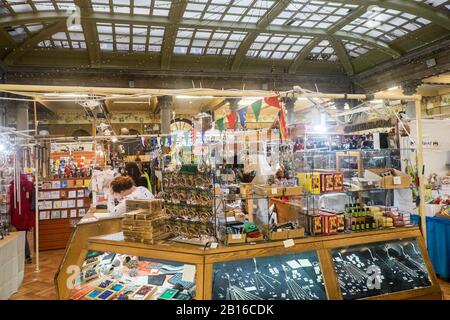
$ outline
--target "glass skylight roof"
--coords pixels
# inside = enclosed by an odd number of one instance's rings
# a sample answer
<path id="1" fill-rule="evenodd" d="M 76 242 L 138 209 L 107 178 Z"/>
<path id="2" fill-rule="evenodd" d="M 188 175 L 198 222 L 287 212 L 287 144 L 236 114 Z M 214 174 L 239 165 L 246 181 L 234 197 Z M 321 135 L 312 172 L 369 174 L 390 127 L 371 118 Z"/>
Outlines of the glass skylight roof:
<path id="1" fill-rule="evenodd" d="M 373 49 L 366 45 L 350 41 L 344 40 L 343 41 L 344 47 L 345 47 L 347 51 L 349 56 L 352 58 L 357 58 L 365 54 Z"/>
<path id="2" fill-rule="evenodd" d="M 221 30 L 200 29 L 188 28 L 180 28 L 177 33 L 177 36 L 173 52 L 177 54 L 213 55 L 232 55 L 236 53 L 236 51 L 247 33 L 245 32 L 236 32 Z"/>
<path id="3" fill-rule="evenodd" d="M 430 5 L 434 7 L 440 7 L 438 6 L 446 7 L 448 10 L 450 7 L 450 1 L 446 0 L 416 0 L 414 1 L 419 2 Z"/>
<path id="4" fill-rule="evenodd" d="M 164 27 L 147 26 L 123 24 L 101 23 L 96 23 L 100 44 L 100 48 L 105 51 L 125 51 L 148 52 L 160 52 L 164 34 Z"/>
<path id="5" fill-rule="evenodd" d="M 342 30 L 349 31 L 353 33 L 366 35 L 384 41 L 389 42 L 406 35 L 411 32 L 415 31 L 432 22 L 428 20 L 408 13 L 404 13 L 396 10 L 377 7 L 371 7 L 373 8 L 359 18 L 342 28 Z"/>
<path id="6" fill-rule="evenodd" d="M 188 18 L 200 20 L 208 20 L 232 22 L 257 23 L 261 18 L 277 1 L 267 0 L 189 0 L 183 15 L 184 18 Z"/>
<path id="7" fill-rule="evenodd" d="M 73 0 L 60 0 L 56 1 L 42 0 L 4 0 L 4 8 L 10 13 L 16 13 L 16 14 L 39 11 L 71 10 L 75 9 L 75 5 Z"/>
<path id="8" fill-rule="evenodd" d="M 127 14 L 145 15 L 158 16 L 162 16 L 167 17 L 169 14 L 171 5 L 171 1 L 165 0 L 91 0 L 92 6 L 94 12 L 118 13 Z"/>
<path id="9" fill-rule="evenodd" d="M 39 23 L 34 23 L 32 24 L 28 24 L 9 27 L 5 29 L 14 41 L 19 42 L 21 42 L 27 38 L 43 29 L 46 25 Z"/>
<path id="10" fill-rule="evenodd" d="M 358 7 L 357 5 L 346 4 L 333 2 L 302 0 L 293 0 L 285 10 L 279 14 L 277 18 L 272 21 L 271 25 L 280 25 L 297 26 L 313 28 L 327 29 L 349 14 L 352 10 Z"/>
<path id="11" fill-rule="evenodd" d="M 38 47 L 45 48 L 55 48 L 78 49 L 86 49 L 86 44 L 83 31 L 80 31 L 68 31 L 55 33 L 51 38 L 38 43 Z"/>
<path id="12" fill-rule="evenodd" d="M 285 59 L 290 60 L 295 58 L 298 54 L 312 39 L 312 37 L 291 36 L 282 34 L 269 34 L 265 33 L 259 35 L 251 46 L 247 54 L 248 57 L 254 57 L 266 59 Z"/>
<path id="13" fill-rule="evenodd" d="M 322 40 L 317 46 L 313 48 L 307 58 L 307 60 L 323 61 L 332 62 L 336 62 L 338 59 L 337 55 L 335 54 L 335 50 L 327 40 Z"/>

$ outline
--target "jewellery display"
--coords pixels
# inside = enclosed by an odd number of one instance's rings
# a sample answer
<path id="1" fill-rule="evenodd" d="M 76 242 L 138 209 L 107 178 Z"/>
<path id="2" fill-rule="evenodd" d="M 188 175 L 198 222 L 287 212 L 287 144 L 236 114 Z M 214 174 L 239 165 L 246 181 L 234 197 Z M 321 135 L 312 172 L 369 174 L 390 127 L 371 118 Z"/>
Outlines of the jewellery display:
<path id="1" fill-rule="evenodd" d="M 166 232 L 173 235 L 172 241 L 191 243 L 192 244 L 204 245 L 209 242 L 213 241 L 215 235 L 214 226 L 212 179 L 208 173 L 181 173 L 165 172 L 163 179 L 163 191 L 158 194 L 158 197 L 165 200 L 166 213 L 169 218 L 166 224 Z"/>
<path id="2" fill-rule="evenodd" d="M 218 263 L 213 264 L 213 300 L 323 300 L 327 299 L 323 279 L 316 252 L 303 252 L 305 253 L 288 254 L 266 257 L 262 257 Z"/>
<path id="3" fill-rule="evenodd" d="M 102 300 L 154 300 L 158 299 L 169 300 L 189 300 L 195 298 L 195 276 L 192 282 L 184 280 L 185 264 L 181 263 L 126 255 L 96 252 L 90 251 L 82 267 L 80 278 L 72 290 L 70 298 L 77 300 L 81 299 Z M 104 269 L 112 270 L 112 274 L 120 274 L 120 277 L 112 277 L 111 275 L 102 273 Z M 115 263 L 117 260 L 121 261 L 119 265 Z"/>
<path id="4" fill-rule="evenodd" d="M 431 286 L 431 281 L 421 254 L 417 249 L 418 245 L 416 239 L 404 239 L 377 243 L 340 248 L 332 250 L 333 261 L 338 278 L 343 298 L 346 300 L 351 299 L 358 299 Z"/>

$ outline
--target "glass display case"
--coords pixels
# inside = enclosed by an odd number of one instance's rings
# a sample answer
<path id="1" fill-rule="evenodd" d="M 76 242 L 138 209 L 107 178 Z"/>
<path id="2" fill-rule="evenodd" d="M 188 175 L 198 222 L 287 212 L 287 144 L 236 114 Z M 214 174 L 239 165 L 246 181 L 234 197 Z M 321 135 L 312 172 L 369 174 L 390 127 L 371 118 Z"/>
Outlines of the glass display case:
<path id="1" fill-rule="evenodd" d="M 240 260 L 217 263 L 213 264 L 213 300 L 326 300 L 327 298 L 323 277 L 317 254 L 315 251 L 266 257 L 256 257 L 249 259 Z"/>
<path id="2" fill-rule="evenodd" d="M 341 292 L 344 300 L 357 299 L 387 294 L 421 288 L 431 287 L 432 283 L 427 268 L 416 239 L 411 238 L 407 239 L 397 240 L 345 247 L 337 248 L 332 249 L 331 253 L 333 258 L 334 267 L 336 271 Z"/>
<path id="3" fill-rule="evenodd" d="M 112 252 L 105 252 L 89 251 L 82 265 L 80 274 L 77 278 L 69 298 L 75 300 L 190 300 L 195 298 L 195 278 L 196 266 L 177 262 L 116 253 Z"/>

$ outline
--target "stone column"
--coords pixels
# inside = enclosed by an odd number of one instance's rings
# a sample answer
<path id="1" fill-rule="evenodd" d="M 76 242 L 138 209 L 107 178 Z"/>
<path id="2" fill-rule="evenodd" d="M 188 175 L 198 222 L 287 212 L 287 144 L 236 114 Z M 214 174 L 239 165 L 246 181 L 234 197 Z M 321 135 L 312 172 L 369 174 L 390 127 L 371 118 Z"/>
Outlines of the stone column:
<path id="1" fill-rule="evenodd" d="M 294 124 L 295 122 L 295 115 L 294 108 L 297 98 L 287 97 L 282 98 L 284 105 L 287 112 L 286 123 L 288 127 Z"/>
<path id="2" fill-rule="evenodd" d="M 158 98 L 158 104 L 160 108 L 161 126 L 161 134 L 170 134 L 171 114 L 172 114 L 173 100 L 172 96 L 161 96 L 159 97 Z"/>
<path id="3" fill-rule="evenodd" d="M 29 130 L 29 112 L 28 114 L 29 106 L 29 102 L 27 102 L 17 101 L 13 107 L 16 108 L 16 128 L 18 131 L 25 130 Z"/>
<path id="4" fill-rule="evenodd" d="M 409 81 L 406 81 L 401 84 L 401 86 L 405 95 L 413 95 L 417 93 L 417 88 L 422 84 L 422 80 L 413 80 Z M 416 117 L 415 106 L 415 101 L 409 101 L 407 102 L 406 111 L 406 115 L 410 118 L 414 118 Z"/>

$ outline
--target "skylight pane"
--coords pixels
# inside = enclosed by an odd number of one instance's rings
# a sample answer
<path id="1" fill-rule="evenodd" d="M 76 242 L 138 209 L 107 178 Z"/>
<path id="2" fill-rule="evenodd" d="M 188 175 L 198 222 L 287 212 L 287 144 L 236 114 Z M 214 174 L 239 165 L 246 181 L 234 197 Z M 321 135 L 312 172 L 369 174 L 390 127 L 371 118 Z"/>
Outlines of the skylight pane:
<path id="1" fill-rule="evenodd" d="M 344 18 L 354 9 L 358 7 L 358 5 L 356 5 L 324 1 L 293 0 L 286 8 L 286 9 L 277 16 L 271 23 L 271 25 L 278 25 L 299 26 L 311 28 L 328 29 L 332 23 L 338 22 Z"/>
<path id="2" fill-rule="evenodd" d="M 405 36 L 411 32 L 419 29 L 431 23 L 431 21 L 408 13 L 400 12 L 400 11 L 373 6 L 366 13 L 359 18 L 354 20 L 342 28 L 342 30 L 354 32 L 363 35 L 371 36 L 380 40 L 389 42 Z"/>
<path id="3" fill-rule="evenodd" d="M 193 28 L 180 28 L 177 33 L 177 37 L 175 42 L 175 46 L 173 52 L 177 54 L 214 55 L 231 55 L 235 53 L 235 51 L 240 45 L 246 34 L 245 32 L 234 32 L 222 30 L 195 29 Z"/>
<path id="4" fill-rule="evenodd" d="M 289 35 L 271 34 L 260 34 L 255 40 L 255 42 L 251 45 L 250 50 L 245 54 L 249 57 L 256 57 L 264 59 L 281 59 L 290 60 L 294 59 L 303 48 L 308 43 L 312 40 L 312 37 L 306 37 Z"/>
<path id="5" fill-rule="evenodd" d="M 211 20 L 232 22 L 251 23 L 256 24 L 266 12 L 272 8 L 276 1 L 268 0 L 213 0 L 209 1 L 203 0 L 189 0 L 187 4 L 186 9 L 183 15 L 184 18 L 191 18 L 203 20 Z"/>

